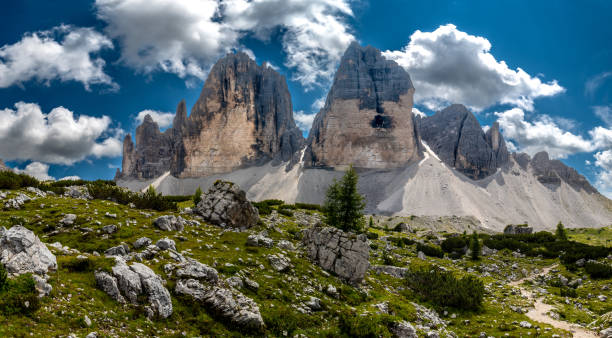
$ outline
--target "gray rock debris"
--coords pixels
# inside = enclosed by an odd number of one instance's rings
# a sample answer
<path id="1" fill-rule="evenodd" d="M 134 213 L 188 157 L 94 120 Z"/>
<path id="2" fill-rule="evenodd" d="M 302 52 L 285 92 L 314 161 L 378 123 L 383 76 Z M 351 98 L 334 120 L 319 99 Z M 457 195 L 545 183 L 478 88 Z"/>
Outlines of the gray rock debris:
<path id="1" fill-rule="evenodd" d="M 0 264 L 4 265 L 8 273 L 19 275 L 29 273 L 36 275 L 35 280 L 37 289 L 41 295 L 48 295 L 51 290 L 51 286 L 46 283 L 48 272 L 57 270 L 57 262 L 56 258 L 40 239 L 31 231 L 22 226 L 18 225 L 8 229 L 0 228 Z"/>
<path id="2" fill-rule="evenodd" d="M 173 215 L 164 215 L 166 216 L 161 216 L 154 220 L 153 224 L 158 228 L 165 231 L 183 231 L 186 223 L 185 219 L 180 216 L 177 217 Z"/>
<path id="3" fill-rule="evenodd" d="M 504 229 L 504 234 L 530 234 L 533 232 L 533 228 L 531 226 L 523 225 L 515 225 L 509 224 L 511 225 L 507 225 Z"/>
<path id="4" fill-rule="evenodd" d="M 194 279 L 178 280 L 175 291 L 180 294 L 189 296 L 205 304 L 211 311 L 220 316 L 243 328 L 258 329 L 264 327 L 264 322 L 261 316 L 258 305 L 251 299 L 245 296 L 238 291 L 230 288 L 225 288 L 215 285 L 205 285 Z"/>
<path id="5" fill-rule="evenodd" d="M 272 239 L 259 234 L 256 234 L 252 235 L 248 235 L 246 245 L 250 246 L 271 248 L 273 246 L 274 242 Z"/>
<path id="6" fill-rule="evenodd" d="M 203 279 L 212 284 L 216 284 L 219 280 L 218 273 L 215 269 L 209 266 L 192 259 L 187 259 L 186 261 L 177 265 L 177 269 L 175 272 L 176 276 L 180 278 Z"/>
<path id="7" fill-rule="evenodd" d="M 64 196 L 79 199 L 85 199 L 90 200 L 94 198 L 90 195 L 88 188 L 84 186 L 70 186 L 65 188 Z"/>
<path id="8" fill-rule="evenodd" d="M 160 249 L 162 250 L 166 250 L 170 249 L 172 250 L 176 250 L 176 246 L 174 240 L 167 238 L 162 238 L 156 242 L 156 246 Z"/>
<path id="9" fill-rule="evenodd" d="M 405 275 L 408 271 L 408 269 L 406 268 L 399 267 L 387 265 L 377 265 L 370 267 L 370 271 L 371 270 L 378 274 L 381 273 L 385 273 L 393 277 L 398 278 L 404 278 Z"/>
<path id="10" fill-rule="evenodd" d="M 58 222 L 63 225 L 73 225 L 76 220 L 77 216 L 74 214 L 67 214 Z"/>
<path id="11" fill-rule="evenodd" d="M 404 321 L 400 321 L 392 324 L 389 329 L 394 336 L 398 338 L 417 338 L 418 336 L 416 332 L 416 329 L 408 322 Z"/>
<path id="12" fill-rule="evenodd" d="M 173 312 L 171 299 L 169 291 L 165 288 L 163 280 L 148 267 L 140 263 L 134 263 L 129 266 L 122 258 L 116 258 L 116 264 L 112 269 L 112 274 L 102 271 L 95 272 L 95 277 L 98 287 L 109 295 L 110 297 L 119 302 L 124 303 L 126 299 L 134 304 L 138 304 L 138 298 L 141 294 L 147 296 L 148 304 L 145 309 L 147 313 L 147 317 L 151 319 L 156 317 L 165 318 L 169 317 Z"/>
<path id="13" fill-rule="evenodd" d="M 150 238 L 144 237 L 142 237 L 138 239 L 133 243 L 134 248 L 139 249 L 147 246 L 151 244 L 152 244 L 152 240 Z"/>
<path id="14" fill-rule="evenodd" d="M 126 245 L 128 244 L 123 244 L 110 248 L 105 251 L 105 256 L 124 256 L 128 255 L 130 251 L 128 246 Z"/>
<path id="15" fill-rule="evenodd" d="M 272 268 L 279 272 L 287 271 L 291 266 L 291 262 L 289 258 L 284 255 L 279 253 L 279 254 L 268 255 L 267 257 L 270 264 L 271 264 Z"/>
<path id="16" fill-rule="evenodd" d="M 6 201 L 4 205 L 5 209 L 15 209 L 19 210 L 23 206 L 25 202 L 29 201 L 32 199 L 30 197 L 24 194 L 20 193 L 15 197 Z"/>
<path id="17" fill-rule="evenodd" d="M 257 224 L 259 220 L 259 214 L 257 209 L 247 200 L 245 192 L 237 185 L 231 182 L 217 181 L 209 190 L 207 193 L 202 195 L 202 200 L 195 209 L 195 212 L 200 215 L 207 221 L 216 225 L 242 229 L 249 228 Z"/>
<path id="18" fill-rule="evenodd" d="M 102 232 L 108 234 L 112 234 L 116 232 L 117 232 L 118 229 L 116 225 L 107 225 L 102 228 Z"/>
<path id="19" fill-rule="evenodd" d="M 310 259 L 327 271 L 334 273 L 351 284 L 357 284 L 364 280 L 365 274 L 369 267 L 369 247 L 367 239 L 365 235 L 356 235 L 352 233 L 347 233 L 339 229 L 328 227 L 313 227 L 304 231 L 303 241 Z"/>

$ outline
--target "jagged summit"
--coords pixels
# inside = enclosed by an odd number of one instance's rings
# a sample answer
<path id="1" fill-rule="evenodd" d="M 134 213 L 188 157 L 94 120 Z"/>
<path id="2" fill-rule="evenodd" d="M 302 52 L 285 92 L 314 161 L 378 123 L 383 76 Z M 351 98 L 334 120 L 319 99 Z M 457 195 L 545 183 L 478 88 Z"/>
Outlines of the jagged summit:
<path id="1" fill-rule="evenodd" d="M 530 160 L 529 155 L 522 153 L 513 155 L 517 158 L 522 158 L 522 161 L 528 160 L 534 174 L 539 182 L 553 188 L 558 188 L 563 181 L 578 191 L 583 190 L 588 193 L 597 193 L 597 191 L 588 181 L 584 176 L 580 174 L 574 169 L 569 167 L 559 160 L 551 160 L 548 153 L 546 151 L 542 151 L 535 154 Z"/>
<path id="2" fill-rule="evenodd" d="M 245 53 L 227 54 L 214 65 L 205 83 L 200 96 L 188 117 L 185 100 L 178 104 L 173 126 L 162 133 L 157 125 L 150 116 L 146 116 L 143 122 L 136 130 L 136 141 L 134 146 L 130 137 L 126 137 L 124 144 L 124 159 L 121 177 L 152 178 L 169 171 L 176 177 L 198 177 L 218 173 L 229 172 L 243 166 L 275 159 L 287 161 L 302 147 L 303 138 L 294 121 L 290 94 L 284 77 L 273 69 L 264 64 L 260 66 Z"/>
<path id="3" fill-rule="evenodd" d="M 505 142 L 496 123 L 485 133 L 475 116 L 464 106 L 458 104 L 454 104 L 431 116 L 419 118 L 417 124 L 421 138 L 441 159 L 445 164 L 456 169 L 472 179 L 481 179 L 494 173 L 508 161 L 508 153 Z"/>
<path id="4" fill-rule="evenodd" d="M 332 86 L 328 94 L 325 105 L 315 118 L 308 140 L 308 147 L 305 158 L 305 165 L 311 167 L 342 167 L 352 164 L 357 167 L 382 169 L 402 167 L 421 158 L 418 138 L 412 113 L 414 87 L 408 73 L 395 62 L 385 59 L 379 50 L 371 46 L 363 47 L 354 41 L 349 47 L 343 56 Z"/>

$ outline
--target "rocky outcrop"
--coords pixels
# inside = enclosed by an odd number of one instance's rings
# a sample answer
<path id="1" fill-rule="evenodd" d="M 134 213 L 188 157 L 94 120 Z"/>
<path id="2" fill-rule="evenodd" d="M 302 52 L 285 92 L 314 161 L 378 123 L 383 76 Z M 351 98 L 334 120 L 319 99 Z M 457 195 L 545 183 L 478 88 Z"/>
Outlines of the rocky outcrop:
<path id="1" fill-rule="evenodd" d="M 215 285 L 205 285 L 194 279 L 177 280 L 175 291 L 178 294 L 188 296 L 206 305 L 210 311 L 219 316 L 242 328 L 249 329 L 260 329 L 264 327 L 264 322 L 261 316 L 258 305 L 252 300 L 233 288 L 226 288 Z"/>
<path id="2" fill-rule="evenodd" d="M 352 164 L 356 167 L 367 168 L 397 168 L 418 160 L 421 156 L 418 137 L 412 112 L 414 88 L 408 73 L 393 61 L 385 60 L 380 51 L 373 47 L 361 47 L 356 41 L 349 46 L 342 59 L 324 106 L 316 116 L 307 142 L 308 146 L 304 159 L 306 166 L 319 167 L 341 167 Z"/>
<path id="3" fill-rule="evenodd" d="M 172 303 L 169 291 L 165 288 L 163 280 L 148 267 L 140 263 L 134 263 L 128 266 L 126 262 L 120 258 L 116 258 L 116 264 L 112 269 L 112 273 L 101 271 L 95 271 L 95 279 L 99 288 L 105 292 L 112 298 L 121 303 L 125 303 L 126 299 L 133 304 L 137 304 L 141 295 L 147 296 L 148 304 L 145 308 L 148 318 L 152 319 L 156 317 L 163 318 L 169 317 L 173 313 Z"/>
<path id="4" fill-rule="evenodd" d="M 196 207 L 194 211 L 203 217 L 208 222 L 224 227 L 239 228 L 244 229 L 256 225 L 259 220 L 259 214 L 257 209 L 247 200 L 245 192 L 237 185 L 231 182 L 221 181 L 217 181 L 209 190 L 208 192 L 202 195 L 202 200 Z"/>
<path id="5" fill-rule="evenodd" d="M 167 231 L 183 231 L 186 223 L 185 219 L 180 216 L 177 217 L 173 215 L 165 215 L 157 218 L 153 221 L 154 226 L 162 230 Z"/>
<path id="6" fill-rule="evenodd" d="M 531 234 L 533 231 L 533 227 L 531 227 L 525 224 L 520 224 L 522 225 L 507 225 L 504 229 L 504 234 L 508 234 L 512 235 L 519 234 Z"/>
<path id="7" fill-rule="evenodd" d="M 200 96 L 188 117 L 184 100 L 179 104 L 172 127 L 161 133 L 157 124 L 148 115 L 136 131 L 136 141 L 134 145 L 131 136 L 127 135 L 124 141 L 122 171 L 118 178 L 153 178 L 169 171 L 176 177 L 200 177 L 218 173 L 225 173 L 244 166 L 274 160 L 289 161 L 303 145 L 303 137 L 294 120 L 290 94 L 284 77 L 266 64 L 258 65 L 244 53 L 226 55 L 214 65 L 205 83 Z"/>
<path id="8" fill-rule="evenodd" d="M 339 229 L 331 227 L 313 227 L 304 231 L 303 242 L 310 259 L 324 269 L 335 274 L 348 282 L 352 284 L 359 284 L 364 278 L 369 266 L 369 247 L 367 239 L 365 235 L 356 235 L 352 233 L 347 233 Z"/>
<path id="9" fill-rule="evenodd" d="M 583 190 L 589 193 L 596 193 L 597 191 L 588 181 L 584 176 L 579 174 L 575 169 L 567 166 L 559 160 L 551 160 L 547 152 L 543 151 L 534 155 L 530 162 L 530 165 L 536 178 L 543 184 L 553 186 L 559 186 L 562 181 L 566 183 L 578 191 Z"/>
<path id="10" fill-rule="evenodd" d="M 31 231 L 22 226 L 18 225 L 8 229 L 0 228 L 0 262 L 10 274 L 17 275 L 28 273 L 32 273 L 35 278 L 36 286 L 39 292 L 44 295 L 48 294 L 51 290 L 51 286 L 46 283 L 48 272 L 57 270 L 57 263 L 56 258 L 40 239 Z"/>
<path id="11" fill-rule="evenodd" d="M 475 116 L 462 105 L 454 104 L 431 116 L 416 119 L 421 138 L 438 156 L 445 164 L 456 169 L 471 179 L 481 179 L 495 173 L 497 169 L 501 167 L 508 162 L 508 153 L 504 139 L 499 130 L 499 126 L 496 122 L 485 134 Z"/>

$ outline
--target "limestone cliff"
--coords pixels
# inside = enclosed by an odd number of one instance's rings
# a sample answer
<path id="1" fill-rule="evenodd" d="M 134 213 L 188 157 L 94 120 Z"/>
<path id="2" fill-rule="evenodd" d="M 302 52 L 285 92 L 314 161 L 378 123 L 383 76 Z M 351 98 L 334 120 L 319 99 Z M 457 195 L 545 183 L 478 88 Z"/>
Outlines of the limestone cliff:
<path id="1" fill-rule="evenodd" d="M 499 130 L 497 122 L 485 134 L 475 116 L 462 105 L 454 104 L 431 116 L 417 119 L 419 132 L 422 139 L 440 158 L 445 164 L 456 169 L 472 179 L 480 179 L 491 175 L 499 168 L 508 162 L 508 153 L 504 139 Z"/>
<path id="2" fill-rule="evenodd" d="M 538 180 L 541 183 L 553 188 L 560 186 L 562 181 L 566 183 L 578 191 L 583 190 L 589 193 L 597 193 L 597 191 L 588 181 L 584 176 L 580 174 L 573 168 L 569 167 L 559 160 L 551 160 L 547 152 L 543 151 L 534 155 L 529 163 L 534 175 Z M 518 154 L 514 156 L 516 157 L 522 156 L 523 157 L 527 154 Z"/>
<path id="3" fill-rule="evenodd" d="M 402 167 L 421 158 L 420 144 L 412 112 L 414 88 L 408 73 L 393 61 L 386 60 L 378 49 L 370 46 L 364 48 L 355 42 L 349 46 L 342 59 L 324 106 L 316 116 L 307 142 L 308 146 L 305 156 L 305 166 L 310 167 L 333 167 L 340 168 L 352 164 L 356 167 L 381 169 Z"/>
<path id="4" fill-rule="evenodd" d="M 198 177 L 227 172 L 251 164 L 257 164 L 272 160 L 288 161 L 303 146 L 303 138 L 293 119 L 292 104 L 285 78 L 266 64 L 259 66 L 244 53 L 228 54 L 213 66 L 199 98 L 188 117 L 185 102 L 179 103 L 172 127 L 162 133 L 149 115 L 137 129 L 135 145 L 129 134 L 124 141 L 124 155 L 120 178 L 154 178 L 168 171 L 177 177 Z"/>

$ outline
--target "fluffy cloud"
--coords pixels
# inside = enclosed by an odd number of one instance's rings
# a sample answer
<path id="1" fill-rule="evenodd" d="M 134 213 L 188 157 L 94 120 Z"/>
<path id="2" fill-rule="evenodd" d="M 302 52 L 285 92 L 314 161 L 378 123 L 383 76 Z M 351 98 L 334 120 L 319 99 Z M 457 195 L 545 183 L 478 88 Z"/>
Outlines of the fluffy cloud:
<path id="1" fill-rule="evenodd" d="M 295 119 L 297 125 L 302 131 L 309 132 L 310 130 L 316 114 L 315 113 L 309 114 L 307 114 L 302 111 L 296 111 L 298 112 L 294 112 L 294 121 Z"/>
<path id="2" fill-rule="evenodd" d="M 152 118 L 162 129 L 170 127 L 172 125 L 175 114 L 166 112 L 162 112 L 153 110 L 144 110 L 140 112 L 136 117 L 136 121 L 140 124 L 143 122 L 146 115 L 150 115 Z"/>
<path id="3" fill-rule="evenodd" d="M 414 108 L 413 106 L 412 111 L 415 116 L 425 117 L 427 116 L 426 114 L 415 107 Z"/>
<path id="4" fill-rule="evenodd" d="M 71 180 L 76 181 L 81 179 L 81 177 L 75 175 L 73 176 L 69 176 L 63 177 L 58 180 L 59 181 Z"/>
<path id="5" fill-rule="evenodd" d="M 597 150 L 593 140 L 588 140 L 582 137 L 563 130 L 550 118 L 545 115 L 539 117 L 535 120 L 530 122 L 525 120 L 525 114 L 523 110 L 519 108 L 514 108 L 508 111 L 495 113 L 503 133 L 504 137 L 515 142 L 520 151 L 528 153 L 532 155 L 540 151 L 547 151 L 552 158 L 565 158 L 569 155 L 580 152 L 589 152 Z"/>
<path id="6" fill-rule="evenodd" d="M 105 115 L 101 118 L 82 115 L 75 118 L 73 112 L 63 107 L 56 107 L 47 114 L 43 113 L 37 104 L 20 102 L 15 105 L 15 110 L 8 108 L 0 110 L 0 158 L 11 160 L 28 160 L 58 164 L 72 164 L 89 156 L 100 157 L 113 157 L 121 155 L 122 145 L 120 140 L 121 130 L 110 130 L 111 119 Z"/>
<path id="7" fill-rule="evenodd" d="M 37 162 L 33 162 L 29 164 L 22 170 L 15 168 L 14 171 L 18 173 L 23 173 L 31 176 L 43 181 L 50 180 L 54 180 L 54 178 L 48 174 L 49 165 L 43 163 Z"/>
<path id="8" fill-rule="evenodd" d="M 388 59 L 395 60 L 409 72 L 417 89 L 415 93 L 415 101 L 435 111 L 451 103 L 462 103 L 474 110 L 478 111 L 499 103 L 512 105 L 529 111 L 533 110 L 533 100 L 539 97 L 552 96 L 565 91 L 555 80 L 545 83 L 537 77 L 533 77 L 520 68 L 512 69 L 503 61 L 499 61 L 490 53 L 491 44 L 486 38 L 467 34 L 459 30 L 453 24 L 447 24 L 431 32 L 422 32 L 418 30 L 411 35 L 409 44 L 399 51 L 387 51 L 383 53 Z"/>
<path id="9" fill-rule="evenodd" d="M 346 48 L 354 38 L 343 21 L 345 17 L 353 15 L 345 0 L 193 0 L 184 1 L 163 0 L 96 0 L 97 16 L 107 23 L 106 31 L 109 36 L 120 41 L 121 49 L 121 59 L 125 64 L 147 73 L 158 70 L 177 74 L 182 77 L 194 76 L 203 80 L 209 67 L 220 55 L 240 47 L 239 39 L 249 35 L 264 41 L 280 31 L 283 48 L 287 56 L 286 65 L 295 69 L 295 79 L 308 87 L 331 78 L 335 70 L 335 66 Z"/>
<path id="10" fill-rule="evenodd" d="M 35 80 L 48 84 L 53 80 L 81 82 L 88 91 L 91 84 L 102 84 L 114 89 L 119 88 L 104 71 L 105 61 L 100 58 L 92 58 L 91 54 L 97 53 L 103 49 L 113 47 L 112 42 L 106 37 L 90 28 L 76 28 L 71 26 L 61 25 L 50 30 L 27 34 L 17 43 L 0 47 L 0 88 L 5 88 L 14 85 L 21 85 L 25 82 Z"/>
<path id="11" fill-rule="evenodd" d="M 595 153 L 595 158 L 596 160 L 595 165 L 601 168 L 600 172 L 597 174 L 596 181 L 595 185 L 602 193 L 612 199 L 612 149 Z"/>
<path id="12" fill-rule="evenodd" d="M 612 129 L 609 129 L 599 126 L 591 130 L 589 133 L 593 140 L 594 146 L 599 149 L 612 148 Z"/>
<path id="13" fill-rule="evenodd" d="M 612 106 L 595 106 L 594 105 L 593 110 L 596 116 L 597 116 L 605 123 L 609 126 L 612 127 Z"/>

